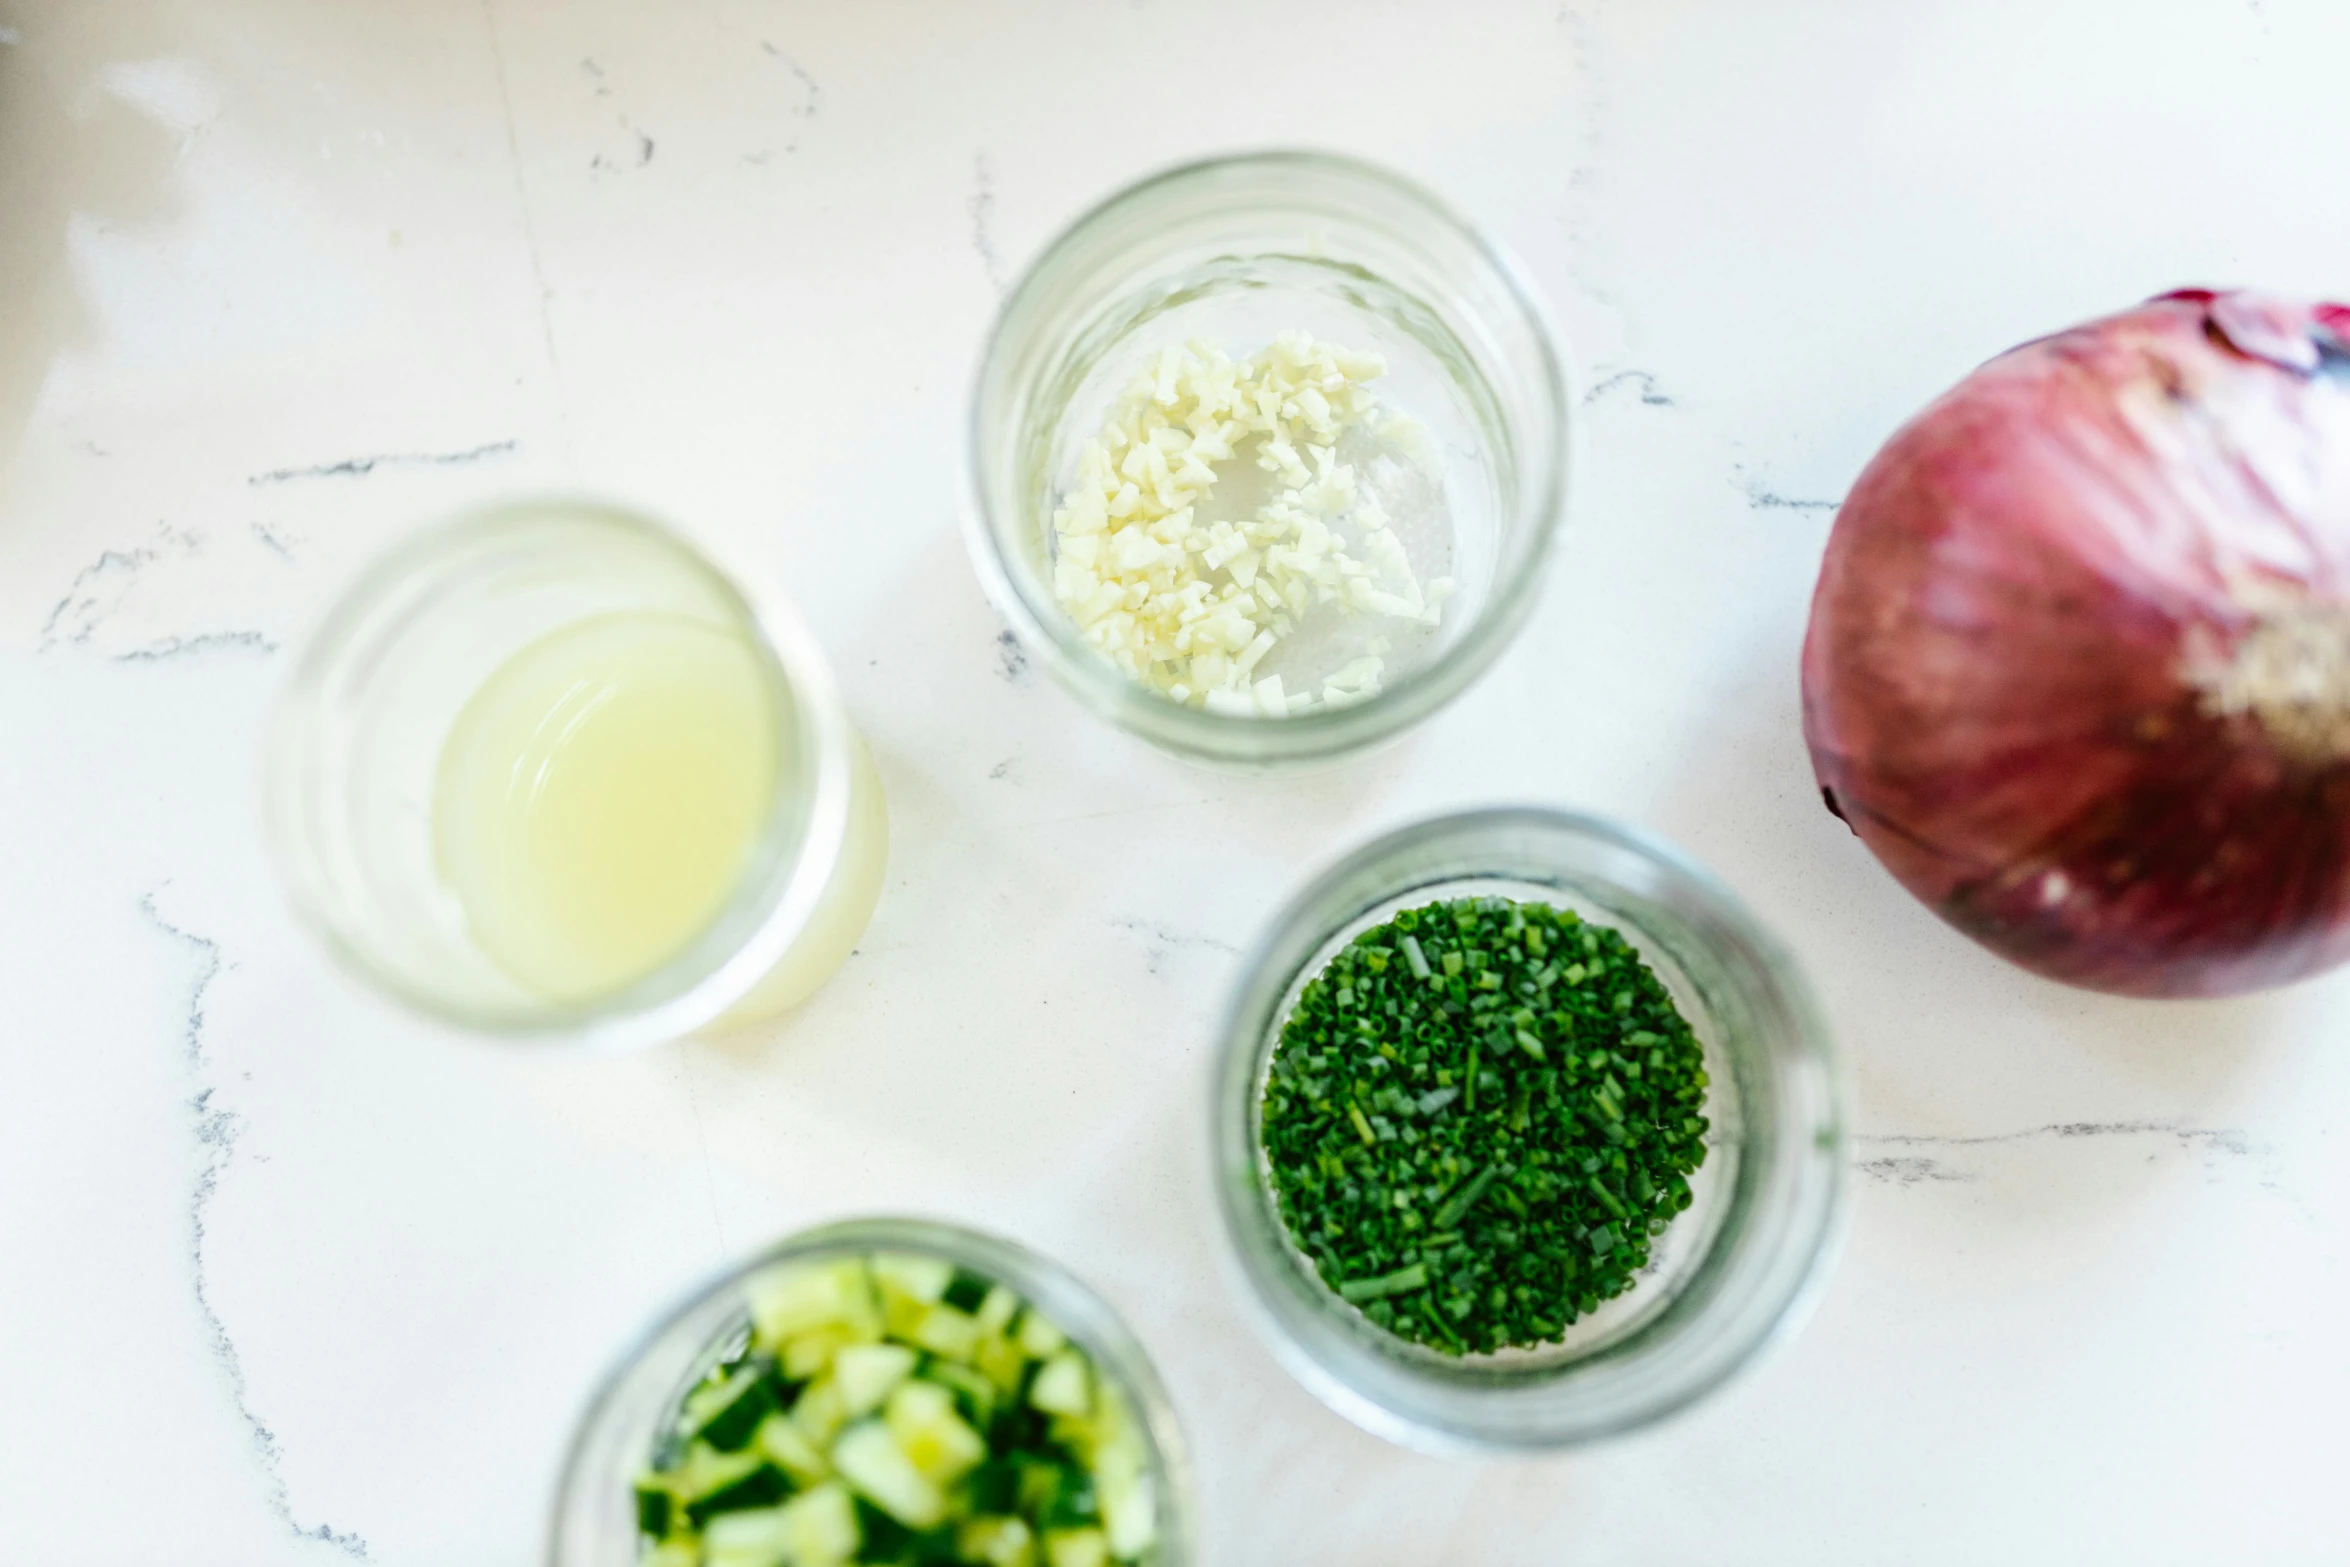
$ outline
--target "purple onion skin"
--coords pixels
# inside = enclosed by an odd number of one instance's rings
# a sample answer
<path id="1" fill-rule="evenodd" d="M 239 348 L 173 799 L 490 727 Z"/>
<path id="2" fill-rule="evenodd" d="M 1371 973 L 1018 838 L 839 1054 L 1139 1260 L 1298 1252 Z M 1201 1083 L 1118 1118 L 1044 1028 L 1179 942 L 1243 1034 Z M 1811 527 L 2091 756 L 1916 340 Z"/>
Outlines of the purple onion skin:
<path id="1" fill-rule="evenodd" d="M 2021 346 L 1986 364 L 1899 431 L 1866 468 L 1837 516 L 1814 599 L 1803 656 L 1804 730 L 1824 798 L 1911 893 L 1981 944 L 2040 975 L 2090 989 L 2139 996 L 2212 996 L 2279 986 L 2350 958 L 2350 308 L 2196 289 Z"/>

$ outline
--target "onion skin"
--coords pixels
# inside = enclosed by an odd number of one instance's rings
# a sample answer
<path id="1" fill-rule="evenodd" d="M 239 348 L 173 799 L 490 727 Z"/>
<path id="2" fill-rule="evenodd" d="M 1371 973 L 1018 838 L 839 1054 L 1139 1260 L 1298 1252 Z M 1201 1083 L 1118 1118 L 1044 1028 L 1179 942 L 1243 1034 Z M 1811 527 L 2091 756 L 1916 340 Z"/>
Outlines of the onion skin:
<path id="1" fill-rule="evenodd" d="M 2194 289 L 2016 348 L 1985 365 L 1898 432 L 1862 473 L 1835 520 L 1803 652 L 1804 729 L 1823 797 L 1905 887 L 1955 927 L 2030 971 L 2095 990 L 2142 996 L 2215 996 L 2280 985 L 2350 958 L 2350 308 Z"/>

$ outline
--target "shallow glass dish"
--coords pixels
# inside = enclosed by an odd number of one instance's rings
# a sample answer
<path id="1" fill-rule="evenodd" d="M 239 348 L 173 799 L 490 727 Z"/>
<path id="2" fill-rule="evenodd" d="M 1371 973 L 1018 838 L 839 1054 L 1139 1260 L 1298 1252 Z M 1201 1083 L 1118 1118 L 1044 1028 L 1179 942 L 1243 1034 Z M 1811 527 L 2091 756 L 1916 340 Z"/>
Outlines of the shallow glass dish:
<path id="1" fill-rule="evenodd" d="M 1212 1118 L 1218 1197 L 1225 1230 L 1261 1328 L 1284 1365 L 1332 1408 L 1376 1435 L 1433 1451 L 1532 1450 L 1566 1446 L 1629 1431 L 1670 1414 L 1713 1390 L 1800 1324 L 1829 1269 L 1841 1234 L 1846 1119 L 1841 1069 L 1809 990 L 1787 955 L 1722 884 L 1659 840 L 1611 823 L 1546 809 L 1472 811 L 1403 828 L 1360 849 L 1314 880 L 1277 919 L 1248 961 L 1228 1014 L 1214 1086 Z M 1491 895 L 1549 903 L 1619 931 L 1661 980 L 1700 1041 L 1709 1078 L 1707 1160 L 1690 1179 L 1693 1202 L 1656 1241 L 1649 1265 L 1631 1290 L 1570 1325 L 1562 1341 L 1536 1349 L 1454 1358 L 1392 1336 L 1330 1290 L 1289 1238 L 1265 1173 L 1260 1105 L 1273 1050 L 1302 986 L 1357 934 L 1407 908 L 1447 898 Z"/>
<path id="2" fill-rule="evenodd" d="M 1495 658 L 1530 610 L 1565 502 L 1569 444 L 1567 378 L 1544 313 L 1516 266 L 1490 241 L 1419 186 L 1361 162 L 1320 154 L 1283 152 L 1214 159 L 1171 170 L 1119 193 L 1080 219 L 1045 251 L 1009 296 L 983 361 L 972 410 L 969 541 L 979 574 L 1018 638 L 1088 707 L 1172 754 L 1228 770 L 1264 771 L 1337 759 L 1391 738 L 1456 695 Z M 1440 627 L 1417 648 L 1398 650 L 1380 693 L 1356 704 L 1273 718 L 1230 715 L 1185 705 L 1144 687 L 1092 646 L 1054 595 L 1055 512 L 1077 478 L 1081 451 L 1122 391 L 1168 347 L 1204 338 L 1242 359 L 1291 329 L 1387 362 L 1374 386 L 1383 405 L 1419 421 L 1442 479 L 1441 497 L 1422 506 L 1449 529 L 1426 528 L 1406 544 L 1419 574 L 1453 579 Z"/>
<path id="3" fill-rule="evenodd" d="M 682 1397 L 708 1370 L 739 1351 L 749 1335 L 749 1286 L 759 1275 L 786 1265 L 879 1252 L 914 1253 L 938 1258 L 1003 1284 L 1037 1307 L 1121 1389 L 1144 1439 L 1158 1503 L 1159 1543 L 1146 1559 L 1150 1567 L 1189 1567 L 1193 1561 L 1192 1478 L 1184 1441 L 1167 1395 L 1142 1347 L 1103 1301 L 1061 1266 L 1014 1243 L 947 1223 L 905 1218 L 866 1218 L 806 1230 L 742 1261 L 704 1284 L 655 1323 L 621 1358 L 595 1393 L 573 1437 L 558 1484 L 545 1554 L 548 1567 L 636 1567 L 641 1551 L 633 1483 L 673 1423 Z"/>

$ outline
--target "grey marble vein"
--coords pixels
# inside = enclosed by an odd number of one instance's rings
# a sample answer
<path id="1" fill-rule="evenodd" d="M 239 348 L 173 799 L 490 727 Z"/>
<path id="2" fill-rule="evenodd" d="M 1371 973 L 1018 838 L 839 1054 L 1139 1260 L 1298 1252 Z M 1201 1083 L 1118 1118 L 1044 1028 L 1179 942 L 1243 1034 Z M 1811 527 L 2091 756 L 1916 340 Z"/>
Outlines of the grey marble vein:
<path id="1" fill-rule="evenodd" d="M 483 24 L 493 62 L 517 208 L 523 224 L 549 372 L 555 384 L 559 406 L 562 400 L 563 373 L 553 330 L 550 303 L 552 297 L 525 174 L 504 47 L 497 28 L 495 0 L 482 0 Z"/>
<path id="2" fill-rule="evenodd" d="M 795 100 L 786 104 L 785 112 L 791 119 L 804 122 L 815 119 L 821 111 L 822 88 L 813 75 L 793 56 L 770 41 L 761 40 L 761 50 L 791 74 L 790 90 Z M 786 154 L 797 153 L 800 143 L 795 133 L 785 144 L 783 150 Z M 770 160 L 770 153 L 752 154 L 749 161 L 763 163 Z"/>
<path id="3" fill-rule="evenodd" d="M 1645 371 L 1629 369 L 1609 374 L 1592 386 L 1581 399 L 1587 407 L 1620 390 L 1636 391 L 1640 404 L 1664 408 L 1678 406 L 1676 399 L 1664 391 L 1654 375 Z"/>
<path id="4" fill-rule="evenodd" d="M 103 615 L 96 585 L 120 578 L 125 588 L 147 566 L 158 558 L 155 550 L 143 546 L 127 550 L 105 549 L 93 563 L 78 572 L 44 622 L 37 647 L 43 651 L 62 643 L 87 644 Z M 69 616 L 79 623 L 67 629 Z"/>
<path id="5" fill-rule="evenodd" d="M 999 296 L 1006 293 L 1008 286 L 993 233 L 995 198 L 991 167 L 985 155 L 981 154 L 974 159 L 974 191 L 966 203 L 966 210 L 971 222 L 971 244 L 982 263 L 988 281 Z"/>
<path id="6" fill-rule="evenodd" d="M 1960 1136 L 1917 1134 L 1882 1134 L 1854 1137 L 1854 1143 L 1888 1146 L 1959 1147 L 2015 1143 L 2038 1139 L 2071 1139 L 2138 1136 L 2164 1136 L 2174 1139 L 2181 1147 L 2204 1147 L 2240 1156 L 2252 1151 L 2246 1132 L 2239 1128 L 2200 1127 L 2176 1118 L 2130 1120 L 2061 1122 L 2001 1133 Z"/>
<path id="7" fill-rule="evenodd" d="M 1932 1158 L 1916 1156 L 1885 1156 L 1856 1161 L 1853 1169 L 1867 1179 L 1911 1187 L 1926 1182 L 1949 1183 L 1969 1183 L 1981 1178 L 1975 1173 L 1956 1170 Z"/>
<path id="8" fill-rule="evenodd" d="M 799 101 L 789 107 L 789 112 L 796 118 L 813 119 L 820 113 L 822 93 L 821 86 L 797 59 L 771 42 L 762 39 L 761 46 L 763 51 L 787 69 L 795 80 L 799 91 Z"/>
<path id="9" fill-rule="evenodd" d="M 154 663 L 214 652 L 251 652 L 269 655 L 278 651 L 279 644 L 262 632 L 250 629 L 169 636 L 149 645 L 115 655 L 115 663 Z"/>
<path id="10" fill-rule="evenodd" d="M 240 1351 L 212 1299 L 207 1250 L 207 1213 L 244 1130 L 241 1116 L 214 1105 L 215 1089 L 201 1081 L 211 1062 L 206 1040 L 206 1002 L 210 989 L 226 967 L 219 943 L 174 923 L 160 912 L 153 892 L 141 897 L 140 910 L 149 923 L 194 959 L 194 974 L 188 988 L 182 1027 L 182 1050 L 186 1069 L 199 1085 L 190 1102 L 200 1160 L 188 1208 L 193 1294 L 208 1343 L 225 1379 L 235 1411 L 245 1427 L 264 1483 L 264 1501 L 273 1515 L 298 1538 L 328 1544 L 357 1561 L 370 1560 L 365 1541 L 355 1532 L 337 1531 L 324 1522 L 305 1527 L 295 1515 L 281 1469 L 283 1449 L 278 1437 L 253 1409 Z"/>
<path id="11" fill-rule="evenodd" d="M 1837 511 L 1842 506 L 1842 499 L 1819 499 L 1787 496 L 1740 472 L 1732 481 L 1745 497 L 1750 507 L 1759 510 L 1781 510 L 1805 513 Z"/>
<path id="12" fill-rule="evenodd" d="M 340 477 L 366 477 L 380 467 L 424 467 L 464 465 L 511 453 L 519 448 L 519 440 L 511 438 L 463 450 L 443 453 L 388 453 L 346 458 L 329 463 L 278 470 L 250 477 L 247 484 L 258 487 L 280 484 L 301 479 Z"/>
<path id="13" fill-rule="evenodd" d="M 999 676 L 1008 682 L 1017 683 L 1024 681 L 1030 672 L 1030 664 L 1026 653 L 1014 632 L 1006 628 L 997 635 L 996 644 Z"/>
<path id="14" fill-rule="evenodd" d="M 1161 974 L 1163 964 L 1179 950 L 1189 949 L 1211 951 L 1236 956 L 1240 953 L 1237 946 L 1215 937 L 1178 932 L 1156 922 L 1132 917 L 1113 917 L 1109 923 L 1115 928 L 1144 938 L 1146 970 L 1153 975 Z"/>

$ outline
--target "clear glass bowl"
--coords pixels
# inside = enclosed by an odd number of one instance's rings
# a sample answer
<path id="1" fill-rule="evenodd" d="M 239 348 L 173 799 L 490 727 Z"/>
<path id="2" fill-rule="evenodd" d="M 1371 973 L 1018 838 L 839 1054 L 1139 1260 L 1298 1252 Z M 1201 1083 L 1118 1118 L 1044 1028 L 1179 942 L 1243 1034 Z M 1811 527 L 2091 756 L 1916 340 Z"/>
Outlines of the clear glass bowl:
<path id="1" fill-rule="evenodd" d="M 935 1256 L 1006 1285 L 1041 1310 L 1121 1388 L 1146 1442 L 1158 1500 L 1160 1541 L 1150 1567 L 1188 1567 L 1193 1560 L 1192 1477 L 1184 1440 L 1163 1386 L 1140 1345 L 1105 1303 L 1059 1265 L 1012 1242 L 946 1223 L 904 1218 L 868 1218 L 831 1224 L 792 1236 L 708 1281 L 655 1324 L 619 1361 L 596 1392 L 574 1435 L 557 1487 L 546 1558 L 548 1567 L 636 1567 L 640 1550 L 633 1484 L 669 1427 L 682 1397 L 713 1366 L 739 1350 L 749 1330 L 747 1282 L 778 1265 L 875 1252 L 913 1252 Z"/>
<path id="2" fill-rule="evenodd" d="M 823 655 L 794 615 L 774 601 L 754 606 L 727 576 L 678 536 L 646 517 L 596 501 L 554 497 L 497 504 L 427 529 L 368 566 L 309 640 L 280 700 L 266 755 L 266 823 L 278 868 L 296 906 L 344 965 L 397 1000 L 444 1021 L 485 1033 L 617 1049 L 656 1043 L 715 1023 L 778 1011 L 804 997 L 844 961 L 875 905 L 886 857 L 886 813 L 872 763 L 840 703 Z M 439 865 L 434 823 L 437 772 L 448 737 L 468 702 L 509 658 L 557 630 L 614 613 L 686 617 L 755 649 L 783 740 L 775 792 L 731 897 L 695 939 L 662 967 L 617 993 L 585 1001 L 551 1000 L 507 974 L 477 943 Z"/>
<path id="3" fill-rule="evenodd" d="M 1229 1242 L 1271 1347 L 1297 1378 L 1343 1416 L 1387 1439 L 1438 1451 L 1550 1449 L 1622 1433 L 1664 1417 L 1711 1391 L 1798 1325 L 1830 1268 L 1841 1233 L 1846 1112 L 1842 1072 L 1809 990 L 1787 955 L 1720 883 L 1662 842 L 1612 823 L 1555 811 L 1519 808 L 1457 814 L 1401 829 L 1360 849 L 1314 880 L 1279 917 L 1247 963 L 1228 1016 L 1214 1088 L 1212 1119 L 1219 1204 Z M 1302 986 L 1360 931 L 1433 900 L 1488 895 L 1547 902 L 1618 930 L 1664 983 L 1700 1040 L 1710 1081 L 1708 1158 L 1691 1180 L 1693 1204 L 1664 1232 L 1635 1288 L 1571 1325 L 1563 1342 L 1534 1350 L 1452 1358 L 1385 1333 L 1327 1287 L 1288 1236 L 1267 1178 L 1261 1144 L 1261 1098 L 1273 1051 Z"/>
<path id="4" fill-rule="evenodd" d="M 1565 502 L 1570 405 L 1559 351 L 1530 285 L 1492 242 L 1415 184 L 1360 162 L 1321 154 L 1281 152 L 1215 159 L 1168 171 L 1122 192 L 1087 214 L 1050 246 L 1009 296 L 982 365 L 972 414 L 969 543 L 982 580 L 1019 638 L 1085 705 L 1172 754 L 1224 769 L 1260 771 L 1332 760 L 1392 738 L 1457 694 L 1490 663 L 1527 615 Z M 1192 709 L 1140 686 L 1089 644 L 1054 596 L 1052 515 L 1077 475 L 1079 454 L 1119 394 L 1166 346 L 1206 337 L 1241 359 L 1292 328 L 1387 360 L 1380 400 L 1426 425 L 1441 458 L 1452 537 L 1442 570 L 1456 585 L 1439 630 L 1368 702 L 1274 720 Z"/>

